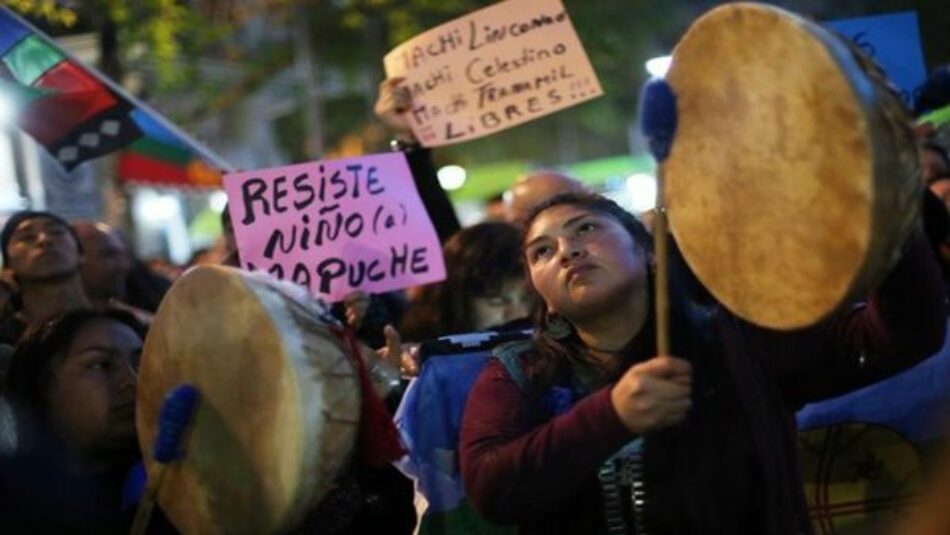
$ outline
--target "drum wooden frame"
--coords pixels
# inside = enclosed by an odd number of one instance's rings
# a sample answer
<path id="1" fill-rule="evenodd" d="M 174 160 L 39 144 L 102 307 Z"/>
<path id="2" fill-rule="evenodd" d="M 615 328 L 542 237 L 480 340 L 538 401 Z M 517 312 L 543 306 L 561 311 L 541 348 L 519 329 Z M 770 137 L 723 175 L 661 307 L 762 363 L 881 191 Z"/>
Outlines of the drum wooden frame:
<path id="1" fill-rule="evenodd" d="M 278 533 L 293 527 L 318 502 L 350 460 L 359 421 L 360 393 L 355 366 L 326 323 L 318 319 L 319 310 L 305 299 L 299 299 L 275 281 L 223 267 L 199 267 L 188 272 L 172 287 L 157 313 L 145 344 L 139 379 L 136 422 L 143 455 L 149 466 L 160 406 L 166 392 L 181 382 L 191 383 L 200 390 L 200 405 L 185 444 L 185 459 L 170 466 L 158 502 L 179 531 L 190 534 Z"/>
<path id="2" fill-rule="evenodd" d="M 771 328 L 795 329 L 817 322 L 842 305 L 863 296 L 899 257 L 901 246 L 914 225 L 923 184 L 908 114 L 878 69 L 842 39 L 819 26 L 775 7 L 749 3 L 732 3 L 711 10 L 695 22 L 675 48 L 667 79 L 677 95 L 678 128 L 669 159 L 663 165 L 670 227 L 691 269 L 720 302 L 743 319 Z"/>

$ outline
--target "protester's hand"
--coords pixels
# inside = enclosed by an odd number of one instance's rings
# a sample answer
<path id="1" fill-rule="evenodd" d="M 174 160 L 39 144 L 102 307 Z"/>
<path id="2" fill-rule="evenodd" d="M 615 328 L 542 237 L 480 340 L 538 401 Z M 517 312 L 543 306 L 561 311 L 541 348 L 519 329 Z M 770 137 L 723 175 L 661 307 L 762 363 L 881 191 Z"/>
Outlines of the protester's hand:
<path id="1" fill-rule="evenodd" d="M 416 139 L 408 122 L 407 113 L 411 108 L 411 96 L 408 88 L 401 85 L 405 80 L 401 76 L 384 80 L 380 85 L 378 99 L 374 107 L 374 111 L 378 118 L 392 131 L 396 139 L 408 143 L 415 143 Z"/>
<path id="2" fill-rule="evenodd" d="M 345 296 L 343 302 L 346 322 L 349 327 L 356 331 L 360 329 L 371 304 L 371 296 L 365 292 L 357 290 Z"/>
<path id="3" fill-rule="evenodd" d="M 419 372 L 418 360 L 418 344 L 402 344 L 400 335 L 396 329 L 391 325 L 386 325 L 383 332 L 386 339 L 386 346 L 376 352 L 382 360 L 386 361 L 399 369 L 401 374 L 409 377 L 413 377 L 417 376 Z"/>
<path id="4" fill-rule="evenodd" d="M 673 357 L 660 356 L 630 367 L 613 388 L 611 392 L 611 403 L 623 423 L 632 433 L 643 434 L 673 426 L 684 420 L 691 405 L 692 375 L 692 368 L 688 361 Z"/>

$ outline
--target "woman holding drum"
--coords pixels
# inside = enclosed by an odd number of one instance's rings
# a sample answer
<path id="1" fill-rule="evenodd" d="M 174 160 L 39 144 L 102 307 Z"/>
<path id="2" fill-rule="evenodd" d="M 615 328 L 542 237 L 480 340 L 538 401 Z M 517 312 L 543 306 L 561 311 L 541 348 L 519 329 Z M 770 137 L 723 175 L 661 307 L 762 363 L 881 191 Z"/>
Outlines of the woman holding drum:
<path id="1" fill-rule="evenodd" d="M 495 522 L 518 525 L 522 533 L 802 534 L 812 532 L 797 465 L 795 412 L 801 405 L 859 388 L 904 369 L 935 352 L 943 342 L 945 292 L 931 251 L 917 227 L 916 216 L 922 185 L 908 121 L 883 88 L 875 91 L 863 64 L 829 34 L 786 12 L 753 4 L 729 4 L 701 18 L 677 47 L 668 81 L 677 94 L 680 126 L 665 170 L 670 225 L 692 270 L 721 304 L 706 306 L 691 302 L 675 279 L 670 289 L 672 355 L 656 355 L 652 241 L 636 220 L 609 200 L 589 195 L 560 195 L 537 208 L 525 225 L 523 252 L 536 298 L 536 335 L 528 345 L 500 347 L 472 389 L 462 427 L 461 462 L 467 492 L 478 509 Z M 799 66 L 789 60 L 801 50 L 810 55 Z M 730 67 L 722 55 L 738 55 Z M 790 71 L 784 79 L 774 69 Z"/>
<path id="2" fill-rule="evenodd" d="M 849 391 L 904 369 L 937 350 L 943 337 L 942 290 L 927 243 L 915 233 L 903 258 L 867 304 L 830 318 L 809 330 L 785 333 L 756 328 L 721 309 L 699 310 L 674 299 L 673 356 L 654 356 L 650 299 L 649 240 L 635 219 L 605 199 L 570 196 L 557 198 L 538 209 L 527 227 L 525 253 L 533 285 L 539 296 L 539 335 L 518 358 L 527 381 L 520 386 L 500 359 L 489 364 L 471 392 L 462 431 L 462 463 L 466 485 L 475 504 L 492 520 L 520 525 L 525 533 L 611 533 L 608 522 L 619 520 L 640 525 L 644 533 L 806 533 L 810 531 L 796 465 L 794 412 L 801 404 Z M 619 468 L 605 469 L 609 457 L 638 437 L 646 437 L 641 450 L 611 461 Z M 645 505 L 632 502 L 636 482 L 645 485 Z M 603 476 L 610 471 L 628 473 L 610 480 Z M 629 504 L 611 507 L 610 496 Z"/>

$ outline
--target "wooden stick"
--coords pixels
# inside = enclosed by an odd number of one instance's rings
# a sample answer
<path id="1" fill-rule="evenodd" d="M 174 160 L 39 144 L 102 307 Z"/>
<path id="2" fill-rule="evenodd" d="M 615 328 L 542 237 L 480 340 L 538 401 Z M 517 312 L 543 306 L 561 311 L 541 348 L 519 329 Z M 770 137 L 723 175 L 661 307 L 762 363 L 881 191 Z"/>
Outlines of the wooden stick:
<path id="1" fill-rule="evenodd" d="M 148 477 L 145 492 L 137 508 L 130 532 L 130 535 L 145 535 L 153 509 L 163 482 L 166 470 L 166 465 L 157 462 L 152 463 L 154 467 L 152 477 Z"/>
<path id="2" fill-rule="evenodd" d="M 130 531 L 131 535 L 145 535 L 151 515 L 163 484 L 169 464 L 182 459 L 181 444 L 199 403 L 199 393 L 194 385 L 184 383 L 175 387 L 166 395 L 159 412 L 158 425 L 158 432 L 153 449 L 153 459 L 144 461 L 151 463 L 152 471 L 146 477 L 146 485 Z"/>
<path id="3" fill-rule="evenodd" d="M 654 226 L 655 292 L 656 338 L 658 355 L 669 356 L 671 351 L 670 344 L 668 272 L 668 231 L 664 192 L 664 184 L 662 164 L 658 164 L 656 176 L 656 199 Z"/>

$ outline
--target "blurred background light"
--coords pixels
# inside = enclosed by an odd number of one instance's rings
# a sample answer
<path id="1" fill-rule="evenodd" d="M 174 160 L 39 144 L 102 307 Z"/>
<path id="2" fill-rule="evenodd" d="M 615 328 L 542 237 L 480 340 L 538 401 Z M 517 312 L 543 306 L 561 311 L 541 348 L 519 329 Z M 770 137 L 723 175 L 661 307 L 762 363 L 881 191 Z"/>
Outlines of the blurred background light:
<path id="1" fill-rule="evenodd" d="M 15 115 L 15 107 L 12 99 L 0 88 L 0 127 L 12 123 Z"/>
<path id="2" fill-rule="evenodd" d="M 227 194 L 223 191 L 216 191 L 209 196 L 208 201 L 209 207 L 214 211 L 218 213 L 222 213 L 225 208 L 227 204 Z"/>
<path id="3" fill-rule="evenodd" d="M 672 56 L 661 56 L 650 59 L 645 62 L 645 68 L 650 75 L 657 78 L 664 78 L 670 67 L 672 60 Z"/>
<path id="4" fill-rule="evenodd" d="M 455 165 L 450 165 L 440 168 L 437 172 L 438 179 L 442 188 L 447 191 L 451 191 L 459 189 L 464 185 L 467 177 L 467 172 L 463 167 Z"/>
<path id="5" fill-rule="evenodd" d="M 630 175 L 626 180 L 625 187 L 628 193 L 630 201 L 630 207 L 635 213 L 640 213 L 651 210 L 655 207 L 656 197 L 656 180 L 653 175 L 642 173 Z"/>

